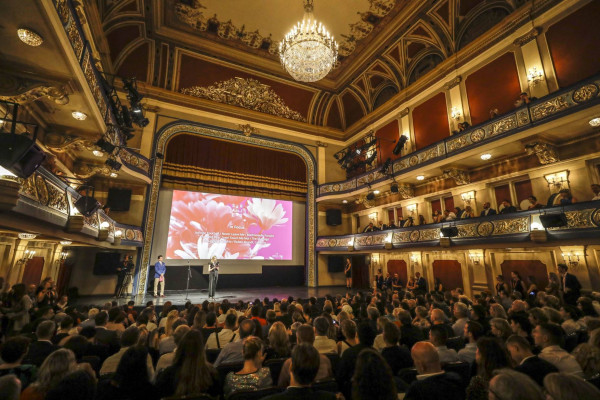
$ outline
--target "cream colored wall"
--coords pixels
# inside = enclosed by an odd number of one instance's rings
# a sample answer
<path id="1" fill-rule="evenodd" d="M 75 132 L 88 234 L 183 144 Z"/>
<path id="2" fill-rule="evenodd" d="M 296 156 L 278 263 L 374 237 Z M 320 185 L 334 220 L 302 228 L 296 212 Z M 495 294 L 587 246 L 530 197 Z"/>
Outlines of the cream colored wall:
<path id="1" fill-rule="evenodd" d="M 343 235 L 348 234 L 352 232 L 352 217 L 350 214 L 346 214 L 342 213 L 342 223 L 337 226 L 330 226 L 326 224 L 326 212 L 320 211 L 318 214 L 318 228 L 319 236 L 326 236 Z"/>
<path id="2" fill-rule="evenodd" d="M 318 284 L 318 286 L 345 286 L 345 277 L 344 273 L 328 273 L 328 255 L 324 254 L 319 254 L 317 258 Z"/>
<path id="3" fill-rule="evenodd" d="M 93 270 L 96 254 L 100 251 L 107 251 L 104 249 L 100 249 L 89 247 L 76 247 L 71 250 L 70 261 L 74 263 L 69 284 L 69 287 L 77 287 L 79 295 L 89 295 L 112 294 L 115 288 L 117 280 L 117 275 L 94 275 Z M 123 254 L 134 255 L 131 251 Z"/>

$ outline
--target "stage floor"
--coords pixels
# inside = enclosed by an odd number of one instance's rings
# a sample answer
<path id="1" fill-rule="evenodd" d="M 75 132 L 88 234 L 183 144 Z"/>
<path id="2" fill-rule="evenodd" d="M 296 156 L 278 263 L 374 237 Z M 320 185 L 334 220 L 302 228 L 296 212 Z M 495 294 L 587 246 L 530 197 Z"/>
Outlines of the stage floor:
<path id="1" fill-rule="evenodd" d="M 262 300 L 264 297 L 281 299 L 291 296 L 295 298 L 322 297 L 328 294 L 332 295 L 345 294 L 345 288 L 340 286 L 319 287 L 315 288 L 301 286 L 303 287 L 280 287 L 233 289 L 216 290 L 215 301 L 220 302 L 227 298 L 231 303 L 240 300 L 247 302 L 258 298 Z M 131 296 L 124 298 L 116 299 L 110 295 L 80 296 L 76 301 L 68 303 L 78 305 L 102 305 L 107 302 L 117 300 L 119 305 L 126 304 L 129 300 L 134 300 L 136 306 L 144 306 L 148 301 L 152 300 L 155 305 L 161 305 L 170 300 L 174 305 L 183 305 L 188 300 L 195 304 L 199 304 L 208 299 L 208 290 L 204 289 L 202 290 L 190 290 L 186 300 L 186 291 L 165 291 L 165 297 L 154 298 L 151 294 Z"/>

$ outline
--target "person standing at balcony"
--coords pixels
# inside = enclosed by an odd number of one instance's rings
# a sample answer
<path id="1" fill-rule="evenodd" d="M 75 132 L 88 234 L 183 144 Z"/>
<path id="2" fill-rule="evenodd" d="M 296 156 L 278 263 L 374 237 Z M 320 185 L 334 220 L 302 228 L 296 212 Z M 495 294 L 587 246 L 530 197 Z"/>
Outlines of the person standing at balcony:
<path id="1" fill-rule="evenodd" d="M 568 273 L 568 266 L 565 264 L 558 264 L 558 269 L 561 279 L 561 291 L 563 299 L 565 303 L 571 305 L 576 306 L 577 300 L 580 296 L 581 285 L 575 275 Z"/>
<path id="2" fill-rule="evenodd" d="M 452 221 L 457 219 L 455 213 L 451 211 L 445 209 L 442 221 Z"/>
<path id="3" fill-rule="evenodd" d="M 566 189 L 561 189 L 559 192 L 559 199 L 558 197 L 559 205 L 561 206 L 573 204 L 577 202 L 576 198 L 572 196 L 570 190 L 565 188 Z"/>
<path id="4" fill-rule="evenodd" d="M 346 279 L 346 288 L 351 291 L 352 285 L 352 266 L 350 258 L 348 257 L 345 264 L 344 271 Z M 369 224 L 372 225 L 372 224 L 373 223 Z"/>
<path id="5" fill-rule="evenodd" d="M 515 205 L 514 207 L 508 199 L 504 199 L 502 202 L 502 205 L 503 207 L 499 214 L 503 214 L 514 213 L 517 211 Z"/>
<path id="6" fill-rule="evenodd" d="M 594 196 L 592 199 L 592 201 L 600 200 L 600 184 L 599 184 L 593 183 L 595 184 L 591 184 L 591 189 L 594 195 Z"/>
<path id="7" fill-rule="evenodd" d="M 481 217 L 483 217 L 491 215 L 495 215 L 497 214 L 496 210 L 491 208 L 491 206 L 489 202 L 485 202 L 483 205 L 483 209 L 480 214 Z"/>
<path id="8" fill-rule="evenodd" d="M 544 206 L 538 202 L 536 197 L 532 195 L 528 197 L 528 200 L 530 204 L 528 208 L 528 210 L 531 210 L 544 208 Z"/>
<path id="9" fill-rule="evenodd" d="M 159 255 L 156 264 L 155 262 L 154 291 L 154 297 L 158 297 L 158 287 L 160 283 L 161 289 L 160 296 L 165 298 L 164 294 L 165 280 L 166 266 L 163 260 L 163 256 Z"/>

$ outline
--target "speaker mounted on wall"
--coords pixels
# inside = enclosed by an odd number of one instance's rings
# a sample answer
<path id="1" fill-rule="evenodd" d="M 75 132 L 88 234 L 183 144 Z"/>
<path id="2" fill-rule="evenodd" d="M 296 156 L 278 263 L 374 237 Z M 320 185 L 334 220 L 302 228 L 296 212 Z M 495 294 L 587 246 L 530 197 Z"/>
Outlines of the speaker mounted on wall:
<path id="1" fill-rule="evenodd" d="M 336 226 L 341 225 L 342 221 L 342 213 L 341 209 L 329 209 L 327 210 L 326 211 L 326 224 L 330 226 Z"/>
<path id="2" fill-rule="evenodd" d="M 566 226 L 568 225 L 568 221 L 565 213 L 548 213 L 544 214 L 539 215 L 541 224 L 545 228 L 554 228 Z"/>

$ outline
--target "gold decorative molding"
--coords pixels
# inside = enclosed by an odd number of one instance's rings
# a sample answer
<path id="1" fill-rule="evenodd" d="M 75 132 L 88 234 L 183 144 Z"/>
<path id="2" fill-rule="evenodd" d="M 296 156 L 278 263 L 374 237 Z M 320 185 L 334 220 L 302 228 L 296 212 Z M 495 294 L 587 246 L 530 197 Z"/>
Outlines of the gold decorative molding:
<path id="1" fill-rule="evenodd" d="M 443 171 L 443 177 L 447 179 L 453 179 L 457 185 L 465 185 L 470 183 L 470 179 L 469 172 L 465 170 L 463 170 L 456 168 L 450 168 Z"/>
<path id="2" fill-rule="evenodd" d="M 404 109 L 400 111 L 399 117 L 401 118 L 407 116 L 409 114 L 410 110 L 407 106 L 405 109 L 404 107 Z"/>
<path id="3" fill-rule="evenodd" d="M 251 125 L 249 124 L 239 124 L 238 127 L 238 129 L 242 131 L 244 135 L 248 137 L 252 135 L 255 135 L 259 133 L 259 130 Z"/>
<path id="4" fill-rule="evenodd" d="M 540 164 L 545 165 L 553 163 L 560 161 L 559 155 L 557 150 L 555 146 L 546 142 L 540 142 L 533 142 L 525 145 L 525 151 L 527 155 L 535 154 L 539 160 Z"/>
<path id="5" fill-rule="evenodd" d="M 69 103 L 69 97 L 67 92 L 64 87 L 43 85 L 39 85 L 19 94 L 11 96 L 0 96 L 0 100 L 21 104 L 27 104 L 39 99 L 46 97 L 52 100 L 59 105 L 65 105 Z"/>
<path id="6" fill-rule="evenodd" d="M 64 153 L 72 150 L 79 151 L 88 150 L 86 151 L 100 150 L 92 141 L 76 136 L 70 135 L 65 135 L 58 132 L 50 132 L 44 136 L 44 143 L 46 147 L 55 153 Z"/>
<path id="7" fill-rule="evenodd" d="M 399 196 L 403 199 L 408 199 L 414 197 L 414 188 L 412 185 L 408 184 L 399 184 L 398 187 L 398 192 Z"/>
<path id="8" fill-rule="evenodd" d="M 79 163 L 75 165 L 74 174 L 77 178 L 82 179 L 87 179 L 95 175 L 110 176 L 113 171 L 109 166 L 103 165 L 83 163 Z"/>
<path id="9" fill-rule="evenodd" d="M 319 141 L 316 141 L 316 145 L 317 147 L 321 147 L 325 148 L 328 147 L 328 143 L 323 142 Z"/>
<path id="10" fill-rule="evenodd" d="M 181 93 L 226 104 L 232 105 L 277 116 L 303 122 L 306 122 L 306 118 L 296 111 L 290 109 L 273 89 L 268 85 L 262 83 L 254 79 L 247 79 L 236 77 L 225 81 L 219 82 L 212 86 L 204 87 L 197 86 L 182 89 Z"/>
<path id="11" fill-rule="evenodd" d="M 459 85 L 462 80 L 462 76 L 458 76 L 446 83 L 443 87 L 445 90 L 449 90 L 458 85 Z"/>
<path id="12" fill-rule="evenodd" d="M 514 41 L 514 45 L 518 46 L 522 46 L 533 40 L 541 33 L 541 29 L 537 27 L 534 28 L 524 35 L 518 38 Z"/>

